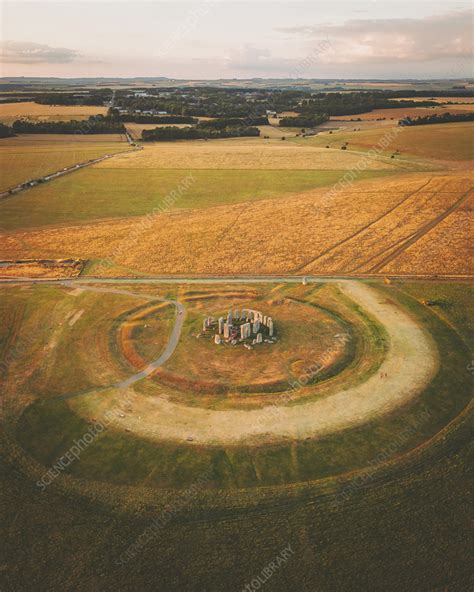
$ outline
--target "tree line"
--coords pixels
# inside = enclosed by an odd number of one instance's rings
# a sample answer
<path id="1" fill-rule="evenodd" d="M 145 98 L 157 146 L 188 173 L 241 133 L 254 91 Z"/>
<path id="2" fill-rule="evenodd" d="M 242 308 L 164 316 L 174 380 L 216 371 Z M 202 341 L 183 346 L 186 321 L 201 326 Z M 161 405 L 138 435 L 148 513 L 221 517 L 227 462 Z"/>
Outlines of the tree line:
<path id="1" fill-rule="evenodd" d="M 220 129 L 206 129 L 194 127 L 180 128 L 169 126 L 142 131 L 142 141 L 149 141 L 185 140 L 200 139 L 214 139 L 236 137 L 256 137 L 260 135 L 260 130 L 255 127 L 227 127 Z"/>
<path id="2" fill-rule="evenodd" d="M 319 114 L 315 114 L 304 116 L 288 117 L 280 118 L 279 126 L 288 127 L 311 128 L 321 124 L 328 120 L 329 116 L 325 113 L 321 113 Z"/>
<path id="3" fill-rule="evenodd" d="M 415 118 L 407 117 L 404 119 L 399 121 L 399 125 L 404 126 L 408 126 L 425 125 L 443 123 L 459 122 L 474 121 L 474 113 L 470 112 L 459 114 L 452 114 L 448 112 L 448 113 L 428 115 L 426 116 L 420 116 Z"/>
<path id="4" fill-rule="evenodd" d="M 104 118 L 91 117 L 87 120 L 82 121 L 72 120 L 68 121 L 40 122 L 25 120 L 16 120 L 12 126 L 13 133 L 44 134 L 121 134 L 125 132 L 124 124 L 118 122 L 114 122 Z"/>
<path id="5" fill-rule="evenodd" d="M 345 92 L 343 93 L 319 93 L 308 99 L 304 99 L 298 111 L 303 115 L 311 115 L 324 113 L 329 116 L 335 116 L 355 114 L 367 112 L 377 109 L 420 107 L 437 106 L 436 102 L 427 100 L 415 102 L 411 100 L 401 100 L 396 102 L 385 95 L 369 92 Z"/>

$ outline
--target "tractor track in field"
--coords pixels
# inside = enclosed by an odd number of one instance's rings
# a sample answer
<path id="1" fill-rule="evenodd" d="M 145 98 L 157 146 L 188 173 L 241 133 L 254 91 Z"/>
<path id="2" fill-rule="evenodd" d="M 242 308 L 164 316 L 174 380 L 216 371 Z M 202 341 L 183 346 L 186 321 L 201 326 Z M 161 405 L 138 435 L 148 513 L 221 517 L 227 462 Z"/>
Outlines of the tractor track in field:
<path id="1" fill-rule="evenodd" d="M 389 252 L 383 259 L 368 269 L 366 273 L 375 273 L 379 272 L 389 263 L 396 258 L 408 248 L 429 232 L 466 202 L 474 188 L 471 187 L 453 204 L 443 212 L 414 232 L 391 245 L 384 248 L 359 265 L 349 271 L 349 273 L 357 272 L 385 253 Z"/>
<path id="2" fill-rule="evenodd" d="M 401 200 L 389 209 L 376 218 L 347 237 L 341 240 L 329 247 L 312 259 L 304 263 L 293 270 L 294 273 L 302 271 L 307 267 L 320 259 L 324 256 L 356 237 L 371 227 L 390 214 L 405 203 L 409 199 L 425 188 L 433 179 L 431 176 L 428 180 L 415 190 L 407 195 Z"/>

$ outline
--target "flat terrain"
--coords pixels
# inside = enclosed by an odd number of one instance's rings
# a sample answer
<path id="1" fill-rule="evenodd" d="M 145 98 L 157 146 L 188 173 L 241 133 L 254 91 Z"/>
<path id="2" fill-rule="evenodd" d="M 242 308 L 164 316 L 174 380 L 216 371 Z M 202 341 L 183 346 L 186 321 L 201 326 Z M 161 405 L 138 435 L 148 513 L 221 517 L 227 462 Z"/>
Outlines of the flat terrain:
<path id="1" fill-rule="evenodd" d="M 0 122 L 10 124 L 14 121 L 23 117 L 34 120 L 40 121 L 87 120 L 90 116 L 99 114 L 105 115 L 107 111 L 107 107 L 95 106 L 73 106 L 51 105 L 43 105 L 32 102 L 22 102 L 18 103 L 6 103 L 0 104 Z"/>
<path id="2" fill-rule="evenodd" d="M 239 488 L 287 484 L 323 478 L 364 466 L 400 432 L 400 426 L 415 426 L 389 455 L 394 458 L 434 436 L 445 424 L 462 411 L 469 399 L 466 378 L 458 372 L 469 356 L 463 339 L 470 340 L 468 326 L 458 334 L 455 329 L 472 308 L 464 286 L 448 285 L 441 287 L 442 299 L 431 309 L 422 303 L 432 288 L 418 284 L 409 285 L 412 296 L 401 287 L 347 282 L 339 285 L 255 284 L 251 294 L 245 286 L 167 285 L 116 289 L 112 283 L 97 290 L 93 284 L 59 286 L 4 287 L 1 312 L 2 347 L 8 353 L 16 381 L 8 381 L 4 399 L 4 411 L 12 424 L 18 422 L 17 438 L 33 458 L 48 467 L 92 424 L 111 414 L 106 432 L 70 469 L 70 474 L 104 482 L 140 485 L 163 488 L 190 485 L 208 463 L 213 470 L 212 487 Z M 169 385 L 159 373 L 147 380 L 130 384 L 130 369 L 122 347 L 117 347 L 124 321 L 146 325 L 150 316 L 169 318 L 167 308 L 157 307 L 146 316 L 136 315 L 148 300 L 165 296 L 178 301 L 185 296 L 184 308 L 188 313 L 200 302 L 203 315 L 213 302 L 239 303 L 288 299 L 309 303 L 328 314 L 335 311 L 345 319 L 348 339 L 343 346 L 353 348 L 353 357 L 336 371 L 309 381 L 303 378 L 335 346 L 338 333 L 319 351 L 310 344 L 314 329 L 301 336 L 310 357 L 299 368 L 294 365 L 288 384 L 296 384 L 282 393 L 260 393 L 249 407 L 250 392 L 239 388 L 239 367 L 245 375 L 245 363 L 238 354 L 233 362 L 235 387 L 231 394 L 222 393 L 216 398 L 183 384 Z M 248 356 L 267 357 L 277 373 L 276 361 L 286 355 L 288 364 L 296 361 L 284 341 L 289 338 L 283 312 L 274 318 L 282 340 L 269 355 L 264 345 Z M 166 350 L 172 327 L 155 325 L 162 334 L 152 355 L 159 355 Z M 193 360 L 219 355 L 197 340 Z M 313 322 L 324 328 L 327 321 L 316 310 Z M 181 359 L 179 346 L 164 365 L 171 369 L 174 355 Z M 128 388 L 110 388 L 119 379 Z M 179 364 L 180 373 L 194 372 Z M 179 340 L 189 340 L 186 328 Z M 44 308 L 50 310 L 45 324 Z M 27 337 L 34 330 L 34 343 Z M 92 339 L 91 347 L 82 346 Z"/>
<path id="3" fill-rule="evenodd" d="M 4 191 L 24 182 L 55 172 L 75 164 L 98 158 L 106 154 L 111 154 L 128 149 L 124 137 L 119 135 L 77 135 L 57 134 L 53 135 L 45 134 L 23 134 L 16 137 L 0 139 L 0 166 L 2 171 L 0 179 L 0 191 Z"/>
<path id="4" fill-rule="evenodd" d="M 116 168 L 147 170 L 156 168 L 175 169 L 228 169 L 251 170 L 257 169 L 274 170 L 350 170 L 358 161 L 358 156 L 347 152 L 327 152 L 318 148 L 311 139 L 301 145 L 275 140 L 267 141 L 261 137 L 243 139 L 237 138 L 209 141 L 200 140 L 167 142 L 162 142 L 146 145 L 146 149 L 117 159 L 112 163 L 100 163 L 99 168 Z M 404 164 L 375 156 L 367 162 L 367 170 L 403 170 Z"/>
<path id="5" fill-rule="evenodd" d="M 371 272 L 384 274 L 389 264 L 395 265 L 409 247 L 411 255 L 403 267 L 406 273 L 424 273 L 427 267 L 435 273 L 445 273 L 449 264 L 453 264 L 453 273 L 472 274 L 471 259 L 458 256 L 458 246 L 465 254 L 468 247 L 468 233 L 472 218 L 472 175 L 455 172 L 447 174 L 435 173 L 420 173 L 374 180 L 310 191 L 283 199 L 265 199 L 253 203 L 212 207 L 199 210 L 167 213 L 149 217 L 5 233 L 0 239 L 0 258 L 34 257 L 46 252 L 48 257 L 80 257 L 94 261 L 107 260 L 109 264 L 91 268 L 90 273 L 111 274 L 110 262 L 120 267 L 120 274 L 150 273 L 212 274 L 250 273 L 364 273 Z M 436 233 L 436 251 L 439 256 L 434 260 L 430 246 L 431 233 Z M 450 232 L 450 218 L 454 214 L 460 222 L 453 236 Z M 256 227 L 254 220 L 262 221 Z"/>
<path id="6" fill-rule="evenodd" d="M 0 214 L 4 229 L 16 229 L 101 220 L 108 218 L 119 218 L 144 216 L 154 211 L 202 209 L 222 205 L 242 204 L 246 207 L 261 200 L 283 198 L 319 187 L 330 187 L 340 179 L 341 172 L 336 170 L 315 171 L 311 170 L 247 170 L 243 176 L 241 170 L 163 169 L 158 167 L 147 169 L 115 168 L 100 168 L 95 165 L 69 176 L 64 177 L 47 186 L 40 186 L 12 199 L 0 203 Z M 391 171 L 363 171 L 361 179 L 390 176 Z M 183 184 L 187 186 L 176 199 L 172 199 L 169 208 L 166 199 Z M 29 216 L 24 216 L 26 208 Z"/>

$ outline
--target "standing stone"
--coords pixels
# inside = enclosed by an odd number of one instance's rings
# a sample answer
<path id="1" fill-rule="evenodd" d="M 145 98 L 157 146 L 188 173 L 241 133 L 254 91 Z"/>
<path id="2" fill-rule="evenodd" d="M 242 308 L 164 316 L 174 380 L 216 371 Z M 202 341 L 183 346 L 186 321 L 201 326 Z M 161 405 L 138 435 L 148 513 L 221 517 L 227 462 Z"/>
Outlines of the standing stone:
<path id="1" fill-rule="evenodd" d="M 260 322 L 259 320 L 255 320 L 253 324 L 253 332 L 254 334 L 258 332 L 260 328 Z"/>
<path id="2" fill-rule="evenodd" d="M 227 339 L 230 337 L 230 325 L 228 323 L 224 323 L 224 338 Z"/>
<path id="3" fill-rule="evenodd" d="M 274 331 L 273 322 L 271 318 L 269 319 L 268 320 L 269 337 L 273 337 Z"/>
<path id="4" fill-rule="evenodd" d="M 257 345 L 258 343 L 262 343 L 263 339 L 263 337 L 262 333 L 258 333 L 256 337 L 256 341 Z"/>
<path id="5" fill-rule="evenodd" d="M 207 327 L 207 319 L 206 317 L 203 321 L 203 331 L 206 331 Z"/>
<path id="6" fill-rule="evenodd" d="M 227 323 L 228 325 L 232 325 L 232 321 L 233 319 L 232 315 L 232 311 L 229 311 L 227 317 Z"/>
<path id="7" fill-rule="evenodd" d="M 222 317 L 220 317 L 218 321 L 218 331 L 220 335 L 222 335 L 224 330 L 224 318 Z"/>
<path id="8" fill-rule="evenodd" d="M 234 316 L 235 320 L 240 320 L 240 314 L 239 310 L 235 310 L 234 312 Z"/>
<path id="9" fill-rule="evenodd" d="M 267 321 L 268 317 L 265 315 L 263 318 L 263 325 L 266 326 L 267 326 Z"/>
<path id="10" fill-rule="evenodd" d="M 218 345 L 221 343 L 221 338 L 219 334 L 216 334 L 214 338 L 214 343 Z"/>
<path id="11" fill-rule="evenodd" d="M 240 326 L 240 334 L 241 340 L 244 340 L 246 337 L 246 328 L 245 324 L 244 324 Z"/>

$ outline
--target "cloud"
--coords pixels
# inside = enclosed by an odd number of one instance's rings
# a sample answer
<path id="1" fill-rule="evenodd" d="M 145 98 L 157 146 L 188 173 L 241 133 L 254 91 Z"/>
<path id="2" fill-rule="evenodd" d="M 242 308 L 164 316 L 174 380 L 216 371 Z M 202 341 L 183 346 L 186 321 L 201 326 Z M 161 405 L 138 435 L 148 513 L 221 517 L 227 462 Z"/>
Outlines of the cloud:
<path id="1" fill-rule="evenodd" d="M 318 39 L 327 38 L 332 41 L 333 49 L 326 57 L 327 63 L 338 63 L 342 64 L 389 61 L 421 62 L 449 58 L 466 58 L 472 56 L 472 22 L 471 13 L 466 10 L 423 18 L 367 19 L 350 20 L 341 25 L 323 25 L 280 28 L 280 32 L 313 41 Z"/>
<path id="2" fill-rule="evenodd" d="M 72 49 L 52 47 L 44 44 L 30 42 L 8 41 L 0 42 L 0 62 L 5 63 L 28 64 L 39 64 L 43 63 L 56 64 L 63 64 L 72 62 L 80 55 L 78 51 Z"/>

